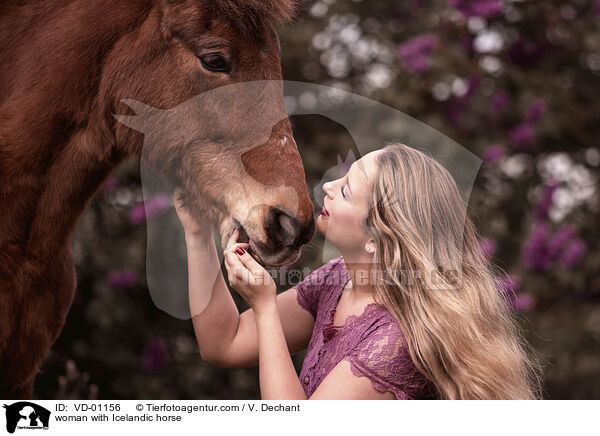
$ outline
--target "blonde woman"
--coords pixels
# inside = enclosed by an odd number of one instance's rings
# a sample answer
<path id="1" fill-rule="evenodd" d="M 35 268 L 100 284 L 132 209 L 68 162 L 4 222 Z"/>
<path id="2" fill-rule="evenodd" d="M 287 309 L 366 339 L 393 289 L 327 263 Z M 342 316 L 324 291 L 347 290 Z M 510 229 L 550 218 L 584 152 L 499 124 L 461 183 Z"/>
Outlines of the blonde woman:
<path id="1" fill-rule="evenodd" d="M 237 230 L 232 234 L 223 256 L 231 285 L 252 307 L 240 315 L 220 273 L 205 308 L 192 319 L 202 358 L 220 367 L 259 366 L 261 397 L 267 399 L 540 399 L 541 391 L 537 362 L 530 357 L 503 295 L 496 290 L 493 271 L 481 253 L 477 237 L 452 176 L 430 156 L 402 144 L 395 144 L 367 154 L 353 164 L 343 178 L 324 184 L 324 206 L 317 220 L 318 231 L 343 254 L 316 270 L 298 285 L 278 294 L 270 274 L 247 253 L 248 243 L 239 243 Z M 182 204 L 176 200 L 176 208 L 185 230 L 188 249 L 190 301 L 194 300 L 207 263 L 217 263 L 212 230 L 196 224 Z M 289 354 L 308 348 L 299 379 Z"/>

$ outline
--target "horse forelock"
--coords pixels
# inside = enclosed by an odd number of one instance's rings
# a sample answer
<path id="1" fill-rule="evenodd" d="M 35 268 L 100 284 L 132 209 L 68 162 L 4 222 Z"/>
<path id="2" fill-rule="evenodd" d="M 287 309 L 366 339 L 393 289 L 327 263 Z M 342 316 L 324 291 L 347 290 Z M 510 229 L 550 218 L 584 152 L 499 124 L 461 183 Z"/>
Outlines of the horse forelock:
<path id="1" fill-rule="evenodd" d="M 224 18 L 234 23 L 243 33 L 250 33 L 255 30 L 263 28 L 266 25 L 284 24 L 293 21 L 299 14 L 306 0 L 211 0 L 210 2 L 206 2 L 215 12 Z"/>

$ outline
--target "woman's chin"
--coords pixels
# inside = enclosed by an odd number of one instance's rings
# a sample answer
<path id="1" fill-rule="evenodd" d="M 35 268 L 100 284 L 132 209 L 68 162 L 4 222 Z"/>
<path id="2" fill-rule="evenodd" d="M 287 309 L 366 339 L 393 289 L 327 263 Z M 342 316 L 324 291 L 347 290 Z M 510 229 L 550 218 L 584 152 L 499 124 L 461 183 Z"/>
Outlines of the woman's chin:
<path id="1" fill-rule="evenodd" d="M 319 233 L 325 237 L 326 237 L 326 232 L 328 223 L 328 219 L 323 216 L 324 215 L 320 215 L 317 217 L 316 224 L 316 228 Z"/>

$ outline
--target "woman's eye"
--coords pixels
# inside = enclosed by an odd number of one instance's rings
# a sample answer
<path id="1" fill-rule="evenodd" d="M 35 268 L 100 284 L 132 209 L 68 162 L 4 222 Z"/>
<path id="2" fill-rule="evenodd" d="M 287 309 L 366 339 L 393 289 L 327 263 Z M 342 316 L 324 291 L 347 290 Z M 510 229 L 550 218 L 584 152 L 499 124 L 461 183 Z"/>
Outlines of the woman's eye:
<path id="1" fill-rule="evenodd" d="M 346 186 L 343 186 L 341 189 L 342 196 L 346 199 L 347 199 L 346 194 L 345 196 L 344 190 Z"/>
<path id="2" fill-rule="evenodd" d="M 200 56 L 200 60 L 204 68 L 212 72 L 218 72 L 229 73 L 230 67 L 228 63 L 224 57 L 220 55 L 216 54 L 210 54 L 208 55 Z"/>

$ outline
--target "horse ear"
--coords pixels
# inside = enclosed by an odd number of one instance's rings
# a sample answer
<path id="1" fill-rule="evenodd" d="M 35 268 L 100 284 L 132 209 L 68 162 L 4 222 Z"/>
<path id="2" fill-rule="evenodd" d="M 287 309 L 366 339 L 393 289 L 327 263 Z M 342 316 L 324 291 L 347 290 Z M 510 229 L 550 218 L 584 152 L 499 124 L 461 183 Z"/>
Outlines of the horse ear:
<path id="1" fill-rule="evenodd" d="M 121 99 L 120 101 L 128 106 L 136 112 L 135 116 L 113 114 L 114 118 L 125 125 L 138 131 L 143 132 L 147 121 L 151 117 L 159 113 L 160 110 L 136 100 L 128 99 Z"/>

